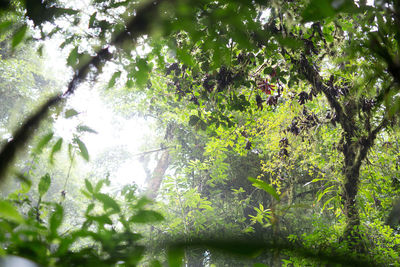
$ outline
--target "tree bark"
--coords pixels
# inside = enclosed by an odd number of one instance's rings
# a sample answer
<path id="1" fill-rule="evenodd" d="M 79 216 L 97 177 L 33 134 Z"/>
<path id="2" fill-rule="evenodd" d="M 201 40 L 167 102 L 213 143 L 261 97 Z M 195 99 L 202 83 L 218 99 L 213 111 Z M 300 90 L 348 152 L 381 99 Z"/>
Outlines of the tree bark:
<path id="1" fill-rule="evenodd" d="M 350 144 L 349 147 L 343 150 L 344 158 L 344 173 L 345 181 L 343 185 L 342 201 L 345 215 L 347 219 L 347 224 L 343 235 L 344 239 L 348 240 L 352 242 L 356 242 L 359 236 L 356 228 L 360 225 L 360 220 L 358 211 L 356 203 L 356 198 L 358 191 L 359 180 L 360 172 L 360 164 L 357 164 L 356 159 L 356 151 L 360 149 L 354 144 Z"/>
<path id="2" fill-rule="evenodd" d="M 157 197 L 158 193 L 160 187 L 166 171 L 169 165 L 170 160 L 169 151 L 165 149 L 162 154 L 158 162 L 151 178 L 149 182 L 147 191 L 147 195 L 150 199 L 154 199 Z"/>
<path id="3" fill-rule="evenodd" d="M 153 172 L 152 176 L 148 183 L 148 187 L 146 195 L 151 199 L 155 199 L 156 198 L 166 171 L 168 168 L 170 161 L 170 157 L 169 150 L 164 146 L 165 147 L 162 146 L 163 151 L 161 156 L 157 163 L 156 167 Z M 171 123 L 169 123 L 166 128 L 166 133 L 164 139 L 167 142 L 172 140 L 173 136 L 174 125 Z"/>

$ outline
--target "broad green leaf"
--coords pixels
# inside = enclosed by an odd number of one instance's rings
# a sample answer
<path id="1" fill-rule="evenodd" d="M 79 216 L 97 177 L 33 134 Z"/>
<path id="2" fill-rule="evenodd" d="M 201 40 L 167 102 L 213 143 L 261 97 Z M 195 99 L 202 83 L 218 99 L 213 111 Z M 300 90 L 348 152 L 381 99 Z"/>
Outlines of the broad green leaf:
<path id="1" fill-rule="evenodd" d="M 65 113 L 65 118 L 69 118 L 75 116 L 79 114 L 75 109 L 68 109 Z"/>
<path id="2" fill-rule="evenodd" d="M 116 201 L 108 195 L 107 194 L 99 193 L 94 194 L 95 198 L 101 202 L 102 202 L 104 209 L 105 210 L 109 209 L 109 208 L 116 212 L 120 212 L 120 208 Z"/>
<path id="3" fill-rule="evenodd" d="M 93 28 L 94 27 L 94 23 L 96 18 L 97 12 L 94 12 L 90 17 L 89 21 L 88 25 L 89 23 L 89 28 Z"/>
<path id="4" fill-rule="evenodd" d="M 151 203 L 153 203 L 153 201 L 149 199 L 145 196 L 144 196 L 138 200 L 136 205 L 135 206 L 136 209 L 141 209 L 145 206 Z"/>
<path id="5" fill-rule="evenodd" d="M 27 178 L 27 174 L 17 173 L 16 175 L 17 179 L 21 181 L 22 182 L 22 186 L 21 190 L 22 190 L 26 193 L 30 190 L 32 183 L 32 182 L 28 176 Z"/>
<path id="6" fill-rule="evenodd" d="M 268 265 L 260 263 L 256 263 L 252 266 L 255 267 L 270 267 Z"/>
<path id="7" fill-rule="evenodd" d="M 34 150 L 34 153 L 39 154 L 41 153 L 43 149 L 49 142 L 53 137 L 54 133 L 52 131 L 41 138 L 38 144 Z"/>
<path id="8" fill-rule="evenodd" d="M 87 179 L 85 179 L 85 185 L 87 189 L 90 193 L 93 193 L 93 187 L 89 180 Z"/>
<path id="9" fill-rule="evenodd" d="M 82 189 L 81 192 L 83 195 L 89 199 L 92 199 L 93 198 L 92 194 L 91 194 L 87 191 Z"/>
<path id="10" fill-rule="evenodd" d="M 51 179 L 49 174 L 45 174 L 47 175 L 42 176 L 39 182 L 38 187 L 38 191 L 41 198 L 49 189 L 51 183 Z"/>
<path id="11" fill-rule="evenodd" d="M 272 67 L 266 67 L 263 72 L 265 74 L 272 74 L 274 70 Z"/>
<path id="12" fill-rule="evenodd" d="M 248 180 L 252 182 L 252 185 L 258 188 L 263 190 L 272 196 L 278 201 L 280 201 L 280 198 L 275 189 L 270 185 L 266 183 L 266 182 L 259 179 L 254 179 L 256 178 L 249 177 Z"/>
<path id="13" fill-rule="evenodd" d="M 136 214 L 132 216 L 130 220 L 131 222 L 140 223 L 145 223 L 158 222 L 164 220 L 164 217 L 159 213 L 154 211 L 148 210 L 141 210 L 136 213 Z"/>
<path id="14" fill-rule="evenodd" d="M 70 53 L 67 59 L 67 65 L 73 67 L 73 68 L 77 66 L 79 57 L 78 48 L 79 47 L 75 47 Z"/>
<path id="15" fill-rule="evenodd" d="M 341 12 L 352 13 L 361 12 L 361 9 L 358 9 L 353 0 L 340 0 L 342 1 L 334 0 L 311 0 L 308 5 L 303 11 L 301 15 L 305 22 L 312 21 L 319 21 L 329 17 L 335 16 L 337 14 Z"/>
<path id="16" fill-rule="evenodd" d="M 57 204 L 55 204 L 55 209 L 53 213 L 51 215 L 49 221 L 49 225 L 50 231 L 53 236 L 57 236 L 57 230 L 60 226 L 62 222 L 64 213 L 63 212 L 63 208 L 61 205 Z"/>
<path id="17" fill-rule="evenodd" d="M 136 85 L 141 88 L 145 86 L 149 79 L 149 72 L 151 71 L 151 67 L 147 62 L 145 59 L 139 59 L 136 64 L 136 70 L 132 72 L 132 75 L 135 79 Z"/>
<path id="18" fill-rule="evenodd" d="M 63 140 L 62 138 L 59 138 L 55 144 L 53 145 L 52 150 L 50 154 L 50 163 L 53 164 L 54 160 L 54 154 L 59 151 L 61 150 L 61 148 Z"/>
<path id="19" fill-rule="evenodd" d="M 103 179 L 99 181 L 96 185 L 94 189 L 95 194 L 96 193 L 99 193 L 104 183 L 104 179 Z"/>
<path id="20" fill-rule="evenodd" d="M 107 86 L 108 89 L 114 87 L 114 85 L 115 85 L 118 78 L 120 78 L 121 74 L 121 71 L 118 71 L 114 73 L 111 78 Z"/>
<path id="21" fill-rule="evenodd" d="M 5 22 L 1 22 L 0 25 L 0 34 L 4 33 L 6 31 L 12 26 L 13 22 L 9 21 L 3 21 Z"/>
<path id="22" fill-rule="evenodd" d="M 86 132 L 93 133 L 97 134 L 98 132 L 89 127 L 85 125 L 81 125 L 77 126 L 77 131 L 80 132 Z"/>
<path id="23" fill-rule="evenodd" d="M 184 254 L 184 249 L 181 247 L 173 247 L 168 249 L 167 254 L 168 265 L 171 267 L 178 267 L 182 266 L 183 262 Z"/>
<path id="24" fill-rule="evenodd" d="M 187 50 L 183 49 L 177 49 L 176 54 L 177 58 L 182 61 L 185 65 L 192 66 L 194 65 L 194 61 L 192 56 L 191 55 Z"/>
<path id="25" fill-rule="evenodd" d="M 25 36 L 27 31 L 27 25 L 22 25 L 14 34 L 12 40 L 12 47 L 14 48 L 20 44 Z"/>
<path id="26" fill-rule="evenodd" d="M 277 41 L 283 46 L 287 48 L 294 49 L 298 49 L 302 47 L 303 46 L 303 42 L 294 38 L 287 37 L 285 38 L 278 38 L 277 36 Z"/>
<path id="27" fill-rule="evenodd" d="M 99 224 L 104 226 L 105 224 L 112 225 L 113 223 L 109 216 L 105 215 L 100 215 L 96 216 L 87 216 L 88 220 L 91 220 L 99 223 Z"/>
<path id="28" fill-rule="evenodd" d="M 14 206 L 10 203 L 6 201 L 2 200 L 0 200 L 0 217 L 5 218 L 5 219 L 19 223 L 23 223 L 24 221 L 23 217 L 21 215 Z"/>
<path id="29" fill-rule="evenodd" d="M 80 152 L 81 156 L 87 161 L 89 161 L 89 156 L 88 151 L 85 144 L 78 138 L 75 138 L 75 141 L 78 145 Z"/>
<path id="30" fill-rule="evenodd" d="M 90 203 L 87 207 L 87 208 L 85 212 L 86 215 L 90 213 L 95 207 L 95 204 L 94 203 Z"/>

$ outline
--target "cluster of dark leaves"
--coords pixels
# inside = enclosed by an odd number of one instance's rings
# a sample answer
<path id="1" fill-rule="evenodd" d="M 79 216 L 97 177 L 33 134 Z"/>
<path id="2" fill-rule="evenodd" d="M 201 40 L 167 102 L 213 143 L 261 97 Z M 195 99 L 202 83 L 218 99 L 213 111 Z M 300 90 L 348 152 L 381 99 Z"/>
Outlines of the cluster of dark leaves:
<path id="1" fill-rule="evenodd" d="M 346 81 L 344 82 L 339 86 L 334 84 L 334 75 L 331 75 L 329 80 L 327 83 L 331 90 L 331 94 L 335 96 L 336 97 L 347 96 L 349 92 L 350 88 L 350 83 Z"/>
<path id="2" fill-rule="evenodd" d="M 213 76 L 207 75 L 206 75 L 204 79 L 202 84 L 204 89 L 207 91 L 205 92 L 211 93 L 213 90 L 215 86 L 215 80 L 211 77 Z"/>
<path id="3" fill-rule="evenodd" d="M 279 142 L 279 146 L 281 147 L 279 154 L 282 157 L 288 157 L 289 155 L 289 151 L 288 153 L 287 147 L 289 146 L 289 142 L 287 138 L 288 137 L 286 137 L 282 138 Z"/>
<path id="4" fill-rule="evenodd" d="M 229 85 L 233 83 L 234 79 L 234 75 L 231 69 L 229 69 L 224 66 L 222 66 L 219 71 L 217 75 L 217 91 L 220 92 L 224 91 Z"/>
<path id="5" fill-rule="evenodd" d="M 26 16 L 31 19 L 36 26 L 40 25 L 45 22 L 52 21 L 56 18 L 65 15 L 69 15 L 76 14 L 77 11 L 70 9 L 61 8 L 56 6 L 56 1 L 48 0 L 43 1 L 41 0 L 30 0 L 25 2 L 26 8 Z"/>
<path id="6" fill-rule="evenodd" d="M 325 118 L 331 123 L 335 126 L 338 121 L 338 118 L 335 112 L 328 111 Z"/>
<path id="7" fill-rule="evenodd" d="M 166 75 L 170 75 L 173 71 L 176 77 L 177 76 L 181 74 L 181 68 L 180 68 L 178 63 L 173 63 L 167 66 L 165 71 Z"/>
<path id="8" fill-rule="evenodd" d="M 280 95 L 269 95 L 266 100 L 262 99 L 262 97 L 258 94 L 257 93 L 256 98 L 257 109 L 263 110 L 263 104 L 265 101 L 267 105 L 270 106 L 276 106 L 280 97 Z"/>
<path id="9" fill-rule="evenodd" d="M 371 111 L 371 109 L 375 106 L 376 102 L 372 99 L 365 98 L 361 98 L 361 107 L 362 111 L 367 113 Z"/>
<path id="10" fill-rule="evenodd" d="M 310 112 L 305 108 L 304 108 L 301 116 L 295 116 L 292 120 L 290 126 L 285 130 L 297 136 L 298 135 L 304 130 L 310 129 L 311 128 L 317 126 L 320 122 L 318 118 L 314 113 Z"/>

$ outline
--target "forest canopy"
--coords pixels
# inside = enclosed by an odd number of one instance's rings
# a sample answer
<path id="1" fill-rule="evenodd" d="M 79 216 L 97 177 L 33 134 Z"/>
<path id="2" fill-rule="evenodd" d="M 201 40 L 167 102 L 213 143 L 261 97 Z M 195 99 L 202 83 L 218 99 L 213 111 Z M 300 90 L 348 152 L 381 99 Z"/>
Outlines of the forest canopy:
<path id="1" fill-rule="evenodd" d="M 0 254 L 5 265 L 17 260 L 44 266 L 312 266 L 336 264 L 340 266 L 399 266 L 400 237 L 399 115 L 400 109 L 400 2 L 396 0 L 303 0 L 295 1 L 167 0 L 141 1 L 117 0 L 66 1 L 60 0 L 0 1 L 0 135 L 0 180 L 2 184 L 0 206 Z M 125 145 L 110 148 L 93 157 L 87 144 L 98 132 L 70 102 L 85 90 L 95 93 L 125 121 L 140 117 L 155 129 L 135 157 L 139 158 L 146 177 L 144 188 L 134 181 L 118 188 L 112 187 L 112 181 L 117 179 L 118 164 L 130 156 Z M 54 74 L 52 64 L 65 64 L 62 76 Z M 50 58 L 47 48 L 57 45 L 59 58 Z M 69 125 L 70 136 L 62 135 L 56 125 Z M 139 171 L 133 165 L 130 170 L 132 177 L 139 176 Z M 131 129 L 133 137 L 145 128 Z"/>

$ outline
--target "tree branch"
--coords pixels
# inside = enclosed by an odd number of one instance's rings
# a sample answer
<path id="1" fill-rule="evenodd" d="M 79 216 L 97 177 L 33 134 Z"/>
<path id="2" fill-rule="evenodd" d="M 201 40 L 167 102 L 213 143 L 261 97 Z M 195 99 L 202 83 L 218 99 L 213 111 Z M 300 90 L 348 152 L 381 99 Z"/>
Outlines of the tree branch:
<path id="1" fill-rule="evenodd" d="M 322 92 L 327 99 L 330 105 L 336 113 L 338 120 L 340 124 L 347 134 L 353 135 L 355 126 L 351 124 L 351 122 L 347 115 L 344 111 L 343 108 L 337 99 L 335 94 L 333 93 L 331 88 L 328 87 L 323 83 L 322 78 L 317 70 L 311 65 L 303 53 L 302 53 L 300 61 L 294 59 L 294 63 L 299 66 L 300 73 L 304 75 L 307 80 L 314 88 L 318 92 Z"/>
<path id="2" fill-rule="evenodd" d="M 4 180 L 7 168 L 11 165 L 16 155 L 17 151 L 25 145 L 33 135 L 34 131 L 45 117 L 51 107 L 55 106 L 68 97 L 73 94 L 77 87 L 86 79 L 91 67 L 98 69 L 105 61 L 111 60 L 112 56 L 108 49 L 111 45 L 120 46 L 124 44 L 126 40 L 134 40 L 143 34 L 149 31 L 151 24 L 157 16 L 154 15 L 158 12 L 159 5 L 162 0 L 148 2 L 136 12 L 137 15 L 126 25 L 126 29 L 118 34 L 110 43 L 109 45 L 102 49 L 85 64 L 75 71 L 75 74 L 69 83 L 66 91 L 61 95 L 57 95 L 49 99 L 46 103 L 41 106 L 37 112 L 32 115 L 17 129 L 13 135 L 13 139 L 4 145 L 0 152 L 0 182 Z"/>
<path id="3" fill-rule="evenodd" d="M 355 162 L 356 166 L 361 166 L 362 161 L 366 158 L 368 150 L 371 148 L 376 138 L 378 133 L 385 127 L 387 126 L 389 122 L 387 118 L 384 117 L 375 129 L 371 131 L 368 135 L 362 142 L 363 145 L 357 157 Z"/>

